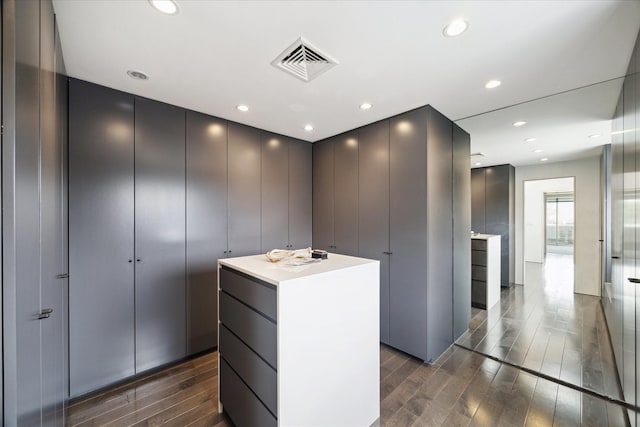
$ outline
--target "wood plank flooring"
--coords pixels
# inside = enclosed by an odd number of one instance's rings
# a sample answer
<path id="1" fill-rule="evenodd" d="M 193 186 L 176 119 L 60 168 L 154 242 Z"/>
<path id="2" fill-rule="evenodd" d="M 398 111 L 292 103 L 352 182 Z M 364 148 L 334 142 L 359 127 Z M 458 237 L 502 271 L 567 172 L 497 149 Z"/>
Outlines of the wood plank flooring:
<path id="1" fill-rule="evenodd" d="M 456 343 L 461 346 L 531 370 L 614 399 L 622 399 L 612 351 L 599 298 L 586 295 L 574 294 L 571 284 L 565 283 L 573 277 L 567 269 L 572 268 L 572 258 L 560 255 L 548 257 L 546 266 L 537 264 L 528 265 L 525 287 L 517 285 L 509 289 L 503 289 L 500 303 L 487 312 L 482 310 L 473 319 L 469 329 Z"/>
<path id="2" fill-rule="evenodd" d="M 434 364 L 430 365 L 382 344 L 380 351 L 381 395 L 381 425 L 386 426 L 606 426 L 628 426 L 624 408 L 563 386 L 456 346 L 451 348 Z M 217 412 L 217 351 L 180 364 L 135 381 L 74 402 L 68 409 L 67 426 L 208 426 L 225 427 L 233 425 L 227 417 Z"/>

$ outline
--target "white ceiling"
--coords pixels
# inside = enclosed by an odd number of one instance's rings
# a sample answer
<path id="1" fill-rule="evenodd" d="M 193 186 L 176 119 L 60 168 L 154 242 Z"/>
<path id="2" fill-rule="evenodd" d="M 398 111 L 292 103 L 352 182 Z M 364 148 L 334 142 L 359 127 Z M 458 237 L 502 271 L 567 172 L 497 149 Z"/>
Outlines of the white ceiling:
<path id="1" fill-rule="evenodd" d="M 99 1 L 54 0 L 65 63 L 70 76 L 302 139 L 314 141 L 429 103 L 448 117 L 458 119 L 624 75 L 640 24 L 640 2 L 634 1 L 397 1 L 296 1 L 292 2 L 248 1 L 226 2 L 177 0 L 181 11 L 172 17 L 158 13 L 145 0 Z M 269 65 L 273 59 L 301 35 L 341 63 L 308 84 L 296 79 Z M 540 156 L 525 156 L 511 138 L 497 149 L 483 126 L 468 121 L 474 149 L 500 154 L 494 162 L 530 163 Z M 470 23 L 468 31 L 456 39 L 442 36 L 443 27 L 454 18 L 462 17 Z M 135 81 L 125 74 L 131 68 L 149 73 L 149 81 Z M 564 121 L 568 132 L 571 122 L 588 120 L 574 111 L 568 111 Z M 503 85 L 490 91 L 483 87 L 489 79 L 502 79 Z M 234 109 L 237 104 L 247 104 L 251 110 L 245 114 Z M 364 101 L 373 103 L 373 108 L 364 112 L 357 107 Z M 573 152 L 562 152 L 562 139 L 552 160 Z M 588 116 L 594 127 L 607 118 Z M 316 128 L 311 134 L 302 129 L 308 122 Z M 607 105 L 605 110 L 612 112 L 614 105 Z M 606 102 L 615 102 L 608 93 Z"/>

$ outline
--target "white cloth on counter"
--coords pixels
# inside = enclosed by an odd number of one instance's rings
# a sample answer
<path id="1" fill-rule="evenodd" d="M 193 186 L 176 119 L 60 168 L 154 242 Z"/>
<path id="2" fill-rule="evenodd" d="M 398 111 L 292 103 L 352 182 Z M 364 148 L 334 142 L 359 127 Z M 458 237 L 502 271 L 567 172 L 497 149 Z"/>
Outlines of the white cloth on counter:
<path id="1" fill-rule="evenodd" d="M 265 255 L 268 260 L 273 263 L 278 263 L 286 265 L 294 265 L 292 266 L 303 265 L 318 262 L 319 259 L 312 258 L 312 251 L 311 247 L 303 249 L 292 250 L 274 249 L 266 253 Z"/>

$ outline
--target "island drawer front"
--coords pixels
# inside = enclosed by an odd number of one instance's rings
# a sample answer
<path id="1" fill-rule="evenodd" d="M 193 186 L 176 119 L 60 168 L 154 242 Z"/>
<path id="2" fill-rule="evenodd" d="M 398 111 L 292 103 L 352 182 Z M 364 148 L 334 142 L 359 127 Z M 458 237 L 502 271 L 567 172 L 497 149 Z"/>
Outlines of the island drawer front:
<path id="1" fill-rule="evenodd" d="M 220 281 L 221 287 L 224 291 L 253 308 L 269 317 L 275 321 L 277 317 L 277 298 L 275 289 L 230 270 L 221 267 L 220 272 Z"/>
<path id="2" fill-rule="evenodd" d="M 472 293 L 472 305 L 481 307 L 482 308 L 486 308 L 486 291 L 487 287 L 485 282 L 478 281 L 472 280 L 472 285 L 471 289 Z"/>
<path id="3" fill-rule="evenodd" d="M 476 239 L 472 239 L 471 242 L 472 250 L 479 250 L 486 251 L 486 244 L 487 244 L 486 240 Z"/>
<path id="4" fill-rule="evenodd" d="M 486 266 L 486 262 L 487 252 L 483 251 L 472 250 L 472 265 Z"/>
<path id="5" fill-rule="evenodd" d="M 238 427 L 277 427 L 277 420 L 244 383 L 240 378 L 230 367 L 227 363 L 224 358 L 220 358 L 220 400 L 223 406 L 223 410 L 228 413 L 234 424 Z"/>
<path id="6" fill-rule="evenodd" d="M 276 324 L 224 292 L 219 292 L 220 318 L 221 322 L 247 345 L 269 363 L 274 369 L 277 365 L 277 328 Z"/>
<path id="7" fill-rule="evenodd" d="M 486 281 L 486 267 L 479 266 L 473 265 L 472 268 L 472 279 L 475 280 Z"/>
<path id="8" fill-rule="evenodd" d="M 277 376 L 276 371 L 265 362 L 255 353 L 241 341 L 236 337 L 223 325 L 220 327 L 219 350 L 220 354 L 256 395 L 268 408 L 272 413 L 277 414 Z"/>

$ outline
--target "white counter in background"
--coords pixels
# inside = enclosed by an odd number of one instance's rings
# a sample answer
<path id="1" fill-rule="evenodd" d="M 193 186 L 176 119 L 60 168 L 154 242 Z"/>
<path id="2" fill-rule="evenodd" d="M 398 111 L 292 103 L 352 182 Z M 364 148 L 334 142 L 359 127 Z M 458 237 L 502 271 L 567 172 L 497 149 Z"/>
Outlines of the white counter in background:
<path id="1" fill-rule="evenodd" d="M 501 235 L 476 234 L 478 235 L 472 235 L 472 284 L 471 288 L 472 296 L 472 306 L 488 310 L 499 302 L 501 289 Z"/>
<path id="2" fill-rule="evenodd" d="M 334 254 L 329 254 L 329 258 L 318 263 L 294 267 L 270 263 L 264 255 L 219 260 L 219 323 L 220 349 L 219 403 L 238 427 L 254 426 L 369 426 L 379 420 L 379 261 Z"/>

